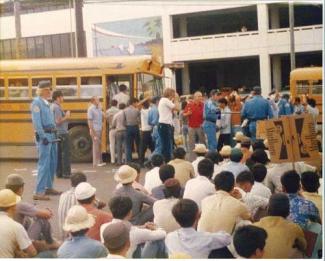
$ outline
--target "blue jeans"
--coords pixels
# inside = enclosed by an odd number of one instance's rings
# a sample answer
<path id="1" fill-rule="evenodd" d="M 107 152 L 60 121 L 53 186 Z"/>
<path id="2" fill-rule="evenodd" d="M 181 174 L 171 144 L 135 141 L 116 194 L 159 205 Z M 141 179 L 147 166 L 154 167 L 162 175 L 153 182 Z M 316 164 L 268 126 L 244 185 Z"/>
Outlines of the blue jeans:
<path id="1" fill-rule="evenodd" d="M 216 151 L 217 149 L 217 144 L 216 133 L 217 129 L 216 128 L 216 124 L 211 122 L 205 121 L 204 121 L 203 125 L 203 129 L 207 137 L 208 149 L 210 151 Z"/>
<path id="2" fill-rule="evenodd" d="M 250 121 L 248 127 L 250 135 L 251 141 L 254 142 L 256 141 L 256 121 Z"/>
<path id="3" fill-rule="evenodd" d="M 168 257 L 164 240 L 158 240 L 154 241 L 148 241 L 142 244 L 139 244 L 134 252 L 132 256 L 134 258 L 168 258 Z"/>
<path id="4" fill-rule="evenodd" d="M 153 153 L 152 154 L 152 155 L 157 154 L 162 154 L 162 147 L 158 131 L 158 126 L 156 126 L 158 125 L 154 126 L 152 133 L 152 139 L 154 144 L 155 144 Z"/>
<path id="5" fill-rule="evenodd" d="M 38 170 L 36 184 L 36 194 L 43 194 L 47 188 L 53 188 L 53 182 L 56 171 L 57 165 L 57 145 L 56 143 L 52 143 L 50 142 L 55 138 L 53 134 L 46 134 L 46 137 L 50 143 L 47 145 L 42 144 L 42 139 L 41 141 L 37 143 L 39 160 L 38 161 Z"/>
<path id="6" fill-rule="evenodd" d="M 140 136 L 139 127 L 137 126 L 126 126 L 126 161 L 128 162 L 132 161 L 132 150 L 134 142 L 136 143 L 137 150 L 138 154 L 138 158 L 140 159 L 140 152 L 139 154 L 140 146 L 139 148 L 140 142 Z"/>
<path id="7" fill-rule="evenodd" d="M 162 147 L 162 154 L 166 163 L 170 161 L 172 157 L 173 136 L 173 134 L 172 125 L 160 123 L 158 125 L 158 131 Z"/>

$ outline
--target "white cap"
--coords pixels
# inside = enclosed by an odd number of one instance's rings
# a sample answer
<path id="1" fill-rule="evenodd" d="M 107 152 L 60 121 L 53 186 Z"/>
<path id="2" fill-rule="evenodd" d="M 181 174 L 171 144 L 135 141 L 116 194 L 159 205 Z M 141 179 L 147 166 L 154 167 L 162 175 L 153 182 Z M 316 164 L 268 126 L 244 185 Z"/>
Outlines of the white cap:
<path id="1" fill-rule="evenodd" d="M 77 200 L 82 200 L 87 199 L 95 195 L 96 189 L 88 183 L 87 182 L 83 182 L 79 184 L 78 185 L 75 190 L 75 195 Z"/>

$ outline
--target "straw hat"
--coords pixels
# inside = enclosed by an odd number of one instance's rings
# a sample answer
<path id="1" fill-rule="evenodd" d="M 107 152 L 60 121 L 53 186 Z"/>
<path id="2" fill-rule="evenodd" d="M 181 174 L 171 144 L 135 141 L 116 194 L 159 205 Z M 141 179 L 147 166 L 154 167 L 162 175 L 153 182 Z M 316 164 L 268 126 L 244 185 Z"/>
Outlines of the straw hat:
<path id="1" fill-rule="evenodd" d="M 244 135 L 243 132 L 239 131 L 237 133 L 236 131 L 235 137 L 233 139 L 240 142 L 241 141 L 245 138 L 246 138 L 248 137 Z"/>
<path id="2" fill-rule="evenodd" d="M 193 152 L 200 153 L 204 153 L 208 152 L 208 151 L 205 145 L 203 144 L 195 144 L 195 148 L 194 148 Z"/>
<path id="3" fill-rule="evenodd" d="M 21 201 L 21 197 L 15 194 L 12 190 L 8 189 L 4 189 L 0 191 L 0 206 L 1 208 L 5 208 L 10 207 L 15 205 L 19 202 Z"/>
<path id="4" fill-rule="evenodd" d="M 219 152 L 221 156 L 230 156 L 232 148 L 228 145 L 224 145 L 220 151 L 221 152 Z"/>
<path id="5" fill-rule="evenodd" d="M 95 188 L 88 183 L 86 182 L 81 182 L 80 185 L 79 183 L 75 189 L 75 195 L 77 200 L 82 200 L 87 199 L 93 196 L 96 192 L 96 188 Z"/>
<path id="6" fill-rule="evenodd" d="M 86 209 L 83 207 L 79 205 L 75 205 L 70 208 L 66 217 L 65 222 L 63 226 L 63 229 L 68 232 L 76 232 L 84 229 L 91 228 L 95 223 L 95 219 L 93 215 L 87 213 Z"/>
<path id="7" fill-rule="evenodd" d="M 131 183 L 136 179 L 137 175 L 137 171 L 133 168 L 127 165 L 124 165 L 120 167 L 117 172 L 114 176 L 114 179 L 118 182 L 122 184 L 126 184 Z"/>

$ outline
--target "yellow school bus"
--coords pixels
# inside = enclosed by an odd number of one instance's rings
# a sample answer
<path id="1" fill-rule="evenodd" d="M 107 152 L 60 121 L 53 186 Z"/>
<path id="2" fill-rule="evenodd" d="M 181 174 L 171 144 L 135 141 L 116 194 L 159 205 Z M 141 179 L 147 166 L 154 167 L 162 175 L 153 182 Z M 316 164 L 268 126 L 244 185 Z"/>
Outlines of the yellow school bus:
<path id="1" fill-rule="evenodd" d="M 290 93 L 293 98 L 297 97 L 301 97 L 303 96 L 315 99 L 318 108 L 320 113 L 318 118 L 318 122 L 321 123 L 322 121 L 322 107 L 323 101 L 322 103 L 323 86 L 322 79 L 323 67 L 309 67 L 307 68 L 300 68 L 293 70 L 290 74 Z"/>
<path id="2" fill-rule="evenodd" d="M 119 84 L 125 84 L 128 88 L 130 96 L 141 98 L 145 95 L 160 95 L 163 89 L 162 80 L 162 66 L 160 62 L 150 56 L 140 56 L 93 58 L 73 58 L 41 59 L 0 61 L 0 159 L 32 159 L 37 158 L 35 142 L 30 110 L 30 104 L 35 96 L 38 83 L 42 80 L 50 80 L 54 90 L 62 90 L 64 97 L 63 110 L 71 110 L 71 118 L 69 122 L 69 132 L 71 140 L 71 156 L 73 161 L 78 162 L 90 161 L 92 157 L 92 149 L 87 122 L 87 111 L 91 97 L 96 96 L 100 97 L 104 113 L 108 108 L 113 95 L 117 93 Z M 106 120 L 103 125 L 102 147 L 103 153 L 107 152 L 107 129 Z"/>

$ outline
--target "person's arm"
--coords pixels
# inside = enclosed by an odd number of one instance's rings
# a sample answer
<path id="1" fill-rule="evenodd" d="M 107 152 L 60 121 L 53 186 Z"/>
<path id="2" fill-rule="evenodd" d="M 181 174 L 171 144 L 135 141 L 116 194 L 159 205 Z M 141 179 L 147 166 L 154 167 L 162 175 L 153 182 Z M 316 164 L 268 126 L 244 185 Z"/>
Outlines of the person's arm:
<path id="1" fill-rule="evenodd" d="M 90 133 L 90 136 L 93 137 L 95 136 L 95 132 L 93 126 L 93 115 L 92 110 L 90 110 L 88 109 L 87 115 L 88 125 Z"/>
<path id="2" fill-rule="evenodd" d="M 43 129 L 42 123 L 40 110 L 41 108 L 39 103 L 35 101 L 34 101 L 31 106 L 32 116 L 32 121 L 35 132 L 39 135 L 40 141 L 43 141 L 45 138 L 45 133 Z"/>
<path id="3" fill-rule="evenodd" d="M 62 117 L 62 113 L 58 107 L 56 106 L 55 106 L 53 111 L 54 115 L 55 121 L 57 125 L 61 125 L 70 118 L 70 111 L 67 111 L 64 117 Z"/>
<path id="4" fill-rule="evenodd" d="M 142 202 L 147 204 L 151 206 L 153 205 L 156 200 L 156 199 L 150 196 L 143 194 L 145 193 L 140 192 L 141 194 L 141 200 Z"/>
<path id="5" fill-rule="evenodd" d="M 297 225 L 295 225 L 296 238 L 295 240 L 294 247 L 295 247 L 299 250 L 303 252 L 305 252 L 305 251 L 307 247 L 307 243 L 302 229 Z"/>
<path id="6" fill-rule="evenodd" d="M 23 226 L 20 224 L 19 223 L 15 231 L 16 240 L 19 248 L 23 254 L 26 254 L 28 258 L 31 258 L 37 255 L 37 251 L 34 246 L 27 233 Z"/>
<path id="7" fill-rule="evenodd" d="M 267 111 L 268 115 L 268 119 L 272 119 L 274 117 L 272 109 L 270 103 L 269 102 L 267 103 L 268 109 L 268 113 Z"/>
<path id="8" fill-rule="evenodd" d="M 44 219 L 49 219 L 53 216 L 53 212 L 49 209 L 45 208 L 47 209 L 37 209 L 36 212 L 36 217 L 37 217 Z"/>
<path id="9" fill-rule="evenodd" d="M 152 241 L 161 240 L 165 238 L 166 236 L 166 231 L 165 231 L 161 229 L 157 229 L 153 230 L 145 228 L 138 227 L 134 227 L 130 229 L 132 229 L 133 237 L 133 243 L 135 244 L 139 244 L 144 243 L 148 241 Z M 146 226 L 145 224 L 144 227 Z"/>

